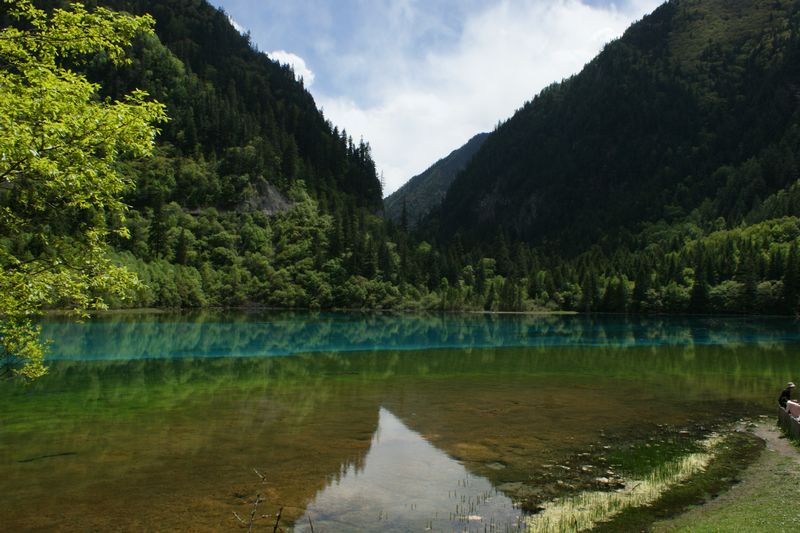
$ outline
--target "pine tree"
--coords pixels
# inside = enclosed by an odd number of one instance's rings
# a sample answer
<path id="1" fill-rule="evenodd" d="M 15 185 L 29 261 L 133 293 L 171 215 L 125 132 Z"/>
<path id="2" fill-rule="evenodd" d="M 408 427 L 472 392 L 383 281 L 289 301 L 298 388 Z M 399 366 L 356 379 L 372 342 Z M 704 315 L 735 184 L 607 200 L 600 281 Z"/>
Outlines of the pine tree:
<path id="1" fill-rule="evenodd" d="M 786 312 L 793 314 L 797 312 L 798 304 L 798 299 L 800 296 L 800 257 L 798 257 L 798 249 L 797 242 L 793 241 L 791 245 L 787 256 L 786 265 L 784 273 L 783 300 L 784 308 Z"/>
<path id="2" fill-rule="evenodd" d="M 188 261 L 188 245 L 186 233 L 186 229 L 181 227 L 181 231 L 176 245 L 175 258 L 175 263 L 182 265 L 186 265 Z"/>
<path id="3" fill-rule="evenodd" d="M 405 195 L 403 198 L 400 224 L 403 231 L 406 232 L 408 231 L 408 222 L 407 201 Z"/>
<path id="4" fill-rule="evenodd" d="M 632 307 L 635 312 L 641 312 L 646 309 L 647 293 L 650 287 L 650 279 L 651 273 L 649 268 L 642 266 L 637 273 L 634 283 L 634 289 L 632 297 Z"/>
<path id="5" fill-rule="evenodd" d="M 697 313 L 704 313 L 708 311 L 709 307 L 709 289 L 705 273 L 705 269 L 702 263 L 698 263 L 694 270 L 694 279 L 690 296 L 689 311 Z"/>
<path id="6" fill-rule="evenodd" d="M 756 302 L 757 285 L 756 268 L 753 258 L 753 248 L 751 243 L 742 248 L 740 261 L 738 267 L 736 276 L 737 280 L 744 285 L 743 299 L 741 306 L 742 311 L 749 312 L 753 310 Z"/>
<path id="7" fill-rule="evenodd" d="M 599 283 L 597 273 L 593 271 L 587 274 L 581 284 L 582 292 L 582 296 L 579 305 L 581 311 L 588 312 L 595 311 L 596 309 L 599 287 Z"/>
<path id="8" fill-rule="evenodd" d="M 164 258 L 166 254 L 166 241 L 167 225 L 163 209 L 163 202 L 159 199 L 155 204 L 153 208 L 153 212 L 150 223 L 148 241 L 151 259 Z"/>

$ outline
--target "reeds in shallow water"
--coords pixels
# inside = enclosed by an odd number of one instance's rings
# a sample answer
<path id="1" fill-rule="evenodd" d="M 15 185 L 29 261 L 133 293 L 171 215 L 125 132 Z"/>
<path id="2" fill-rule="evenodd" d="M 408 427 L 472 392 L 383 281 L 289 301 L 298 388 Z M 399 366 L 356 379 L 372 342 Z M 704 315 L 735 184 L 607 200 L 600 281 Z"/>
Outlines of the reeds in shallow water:
<path id="1" fill-rule="evenodd" d="M 589 530 L 601 522 L 609 520 L 626 509 L 651 504 L 668 490 L 706 468 L 715 455 L 715 450 L 723 438 L 715 434 L 701 442 L 704 451 L 690 454 L 659 466 L 641 479 L 625 480 L 624 488 L 614 491 L 585 491 L 579 494 L 545 503 L 541 512 L 527 519 L 527 531 L 531 533 L 562 533 Z"/>

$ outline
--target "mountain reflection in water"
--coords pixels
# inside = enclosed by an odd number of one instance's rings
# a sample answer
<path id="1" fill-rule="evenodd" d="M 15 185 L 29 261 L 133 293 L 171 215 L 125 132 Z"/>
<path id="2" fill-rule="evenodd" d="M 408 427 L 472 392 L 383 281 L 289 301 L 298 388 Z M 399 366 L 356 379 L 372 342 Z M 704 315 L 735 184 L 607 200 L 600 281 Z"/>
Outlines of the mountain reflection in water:
<path id="1" fill-rule="evenodd" d="M 515 508 L 510 498 L 495 490 L 489 480 L 471 475 L 463 465 L 429 443 L 419 434 L 411 430 L 398 418 L 386 409 L 381 407 L 378 427 L 373 437 L 370 449 L 361 468 L 350 466 L 341 478 L 332 482 L 308 505 L 305 516 L 298 520 L 294 531 L 310 531 L 310 522 L 317 530 L 334 531 L 422 531 L 428 529 L 438 531 L 517 531 L 520 523 L 520 511 Z"/>
<path id="2" fill-rule="evenodd" d="M 102 315 L 79 326 L 64 317 L 50 317 L 42 323 L 44 337 L 52 340 L 48 360 L 113 360 L 281 356 L 306 353 L 464 348 L 588 346 L 615 347 L 768 345 L 800 341 L 800 331 L 792 320 L 784 318 L 730 317 L 658 317 L 521 315 L 453 314 L 429 315 L 399 314 L 266 312 L 178 312 L 157 314 L 135 313 Z"/>

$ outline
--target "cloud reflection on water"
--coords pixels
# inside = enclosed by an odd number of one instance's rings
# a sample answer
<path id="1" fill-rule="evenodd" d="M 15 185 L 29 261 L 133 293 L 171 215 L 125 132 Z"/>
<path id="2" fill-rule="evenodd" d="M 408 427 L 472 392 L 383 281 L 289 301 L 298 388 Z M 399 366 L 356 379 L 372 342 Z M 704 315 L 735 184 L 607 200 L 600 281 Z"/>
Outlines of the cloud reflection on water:
<path id="1" fill-rule="evenodd" d="M 509 498 L 501 492 L 496 491 L 489 480 L 469 473 L 465 467 L 425 440 L 421 435 L 407 427 L 398 417 L 382 407 L 380 411 L 378 427 L 373 437 L 370 449 L 361 468 L 349 467 L 342 477 L 333 481 L 308 505 L 305 515 L 296 522 L 295 531 L 310 531 L 309 516 L 316 530 L 334 531 L 338 530 L 396 532 L 431 528 L 436 531 L 494 531 L 493 525 L 500 531 L 515 531 L 520 521 L 520 512 Z"/>

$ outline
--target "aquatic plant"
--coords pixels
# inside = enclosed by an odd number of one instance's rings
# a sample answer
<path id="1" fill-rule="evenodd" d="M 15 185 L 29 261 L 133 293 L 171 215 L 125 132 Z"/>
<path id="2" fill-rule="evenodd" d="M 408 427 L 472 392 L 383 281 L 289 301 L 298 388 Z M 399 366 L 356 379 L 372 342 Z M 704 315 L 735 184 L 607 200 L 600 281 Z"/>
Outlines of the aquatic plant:
<path id="1" fill-rule="evenodd" d="M 666 491 L 705 469 L 715 456 L 716 451 L 723 439 L 719 434 L 713 434 L 701 442 L 702 450 L 665 463 L 640 479 L 625 480 L 624 488 L 614 491 L 585 491 L 575 495 L 544 503 L 541 512 L 528 519 L 527 529 L 528 533 L 557 533 L 588 530 L 600 523 L 609 520 L 626 509 L 651 504 L 660 498 Z"/>

